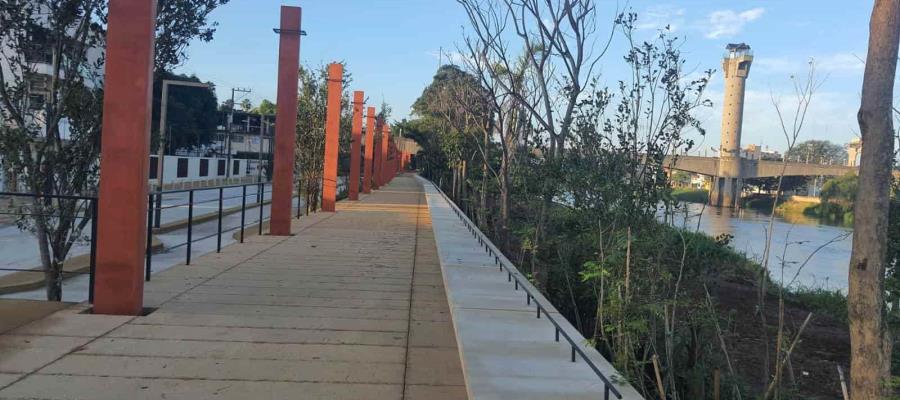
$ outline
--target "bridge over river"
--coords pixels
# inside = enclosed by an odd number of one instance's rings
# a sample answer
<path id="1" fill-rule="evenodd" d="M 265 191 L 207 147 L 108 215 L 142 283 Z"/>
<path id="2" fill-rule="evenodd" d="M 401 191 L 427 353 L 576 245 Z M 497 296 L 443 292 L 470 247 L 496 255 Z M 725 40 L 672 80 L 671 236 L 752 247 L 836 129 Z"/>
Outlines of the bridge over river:
<path id="1" fill-rule="evenodd" d="M 841 176 L 858 171 L 858 167 L 849 166 L 804 163 L 761 160 L 739 158 L 742 179 L 787 176 Z M 721 161 L 720 157 L 707 157 L 682 155 L 675 157 L 667 157 L 664 165 L 670 166 L 671 169 L 694 173 L 713 177 L 717 176 Z"/>

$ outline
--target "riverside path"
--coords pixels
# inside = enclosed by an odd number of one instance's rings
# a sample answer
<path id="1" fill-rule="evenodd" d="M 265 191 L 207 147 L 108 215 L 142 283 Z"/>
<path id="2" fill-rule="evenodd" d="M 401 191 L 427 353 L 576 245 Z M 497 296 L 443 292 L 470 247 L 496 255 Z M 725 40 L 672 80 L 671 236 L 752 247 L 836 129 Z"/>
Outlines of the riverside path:
<path id="1" fill-rule="evenodd" d="M 155 276 L 145 290 L 145 305 L 156 309 L 148 315 L 137 317 L 82 314 L 88 305 L 76 305 L 0 335 L 0 398 L 181 399 L 466 399 L 466 392 L 426 201 L 419 184 L 411 177 L 397 177 L 390 185 L 356 202 L 339 202 L 337 213 L 320 213 L 294 221 L 292 237 L 258 236 L 196 259 L 192 266 L 176 266 Z"/>

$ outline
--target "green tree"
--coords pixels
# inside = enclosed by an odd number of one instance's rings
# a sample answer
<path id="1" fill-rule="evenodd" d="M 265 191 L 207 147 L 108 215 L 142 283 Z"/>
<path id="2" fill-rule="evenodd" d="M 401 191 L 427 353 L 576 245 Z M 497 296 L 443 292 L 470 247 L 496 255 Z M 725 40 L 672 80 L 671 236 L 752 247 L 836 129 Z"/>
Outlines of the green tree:
<path id="1" fill-rule="evenodd" d="M 166 147 L 170 151 L 180 149 L 199 149 L 215 140 L 215 135 L 218 123 L 219 114 L 216 106 L 218 102 L 214 91 L 201 88 L 170 85 L 168 94 L 167 133 Z M 157 148 L 159 141 L 159 132 L 162 80 L 175 80 L 193 82 L 202 82 L 195 76 L 178 75 L 168 72 L 157 73 L 154 83 L 152 137 L 153 147 Z"/>
<path id="2" fill-rule="evenodd" d="M 91 195 L 96 189 L 103 94 L 102 83 L 107 5 L 106 0 L 8 0 L 0 9 L 0 35 L 4 42 L 0 54 L 0 113 L 0 152 L 4 161 L 3 167 L 17 176 L 23 189 L 29 193 L 51 195 Z M 83 230 L 91 222 L 84 202 L 40 197 L 25 205 L 19 224 L 36 234 L 48 300 L 62 300 L 62 266 L 73 244 L 84 239 Z M 226 0 L 161 0 L 158 14 L 155 67 L 157 74 L 185 60 L 185 48 L 192 39 L 211 40 L 214 30 L 207 21 L 207 14 Z"/>
<path id="3" fill-rule="evenodd" d="M 822 202 L 834 202 L 845 206 L 848 210 L 853 208 L 856 200 L 859 184 L 859 177 L 854 173 L 850 173 L 840 177 L 830 179 L 825 182 L 821 190 L 820 195 Z"/>
<path id="4" fill-rule="evenodd" d="M 300 90 L 298 101 L 298 119 L 296 131 L 295 166 L 295 175 L 299 178 L 298 186 L 305 192 L 307 210 L 317 210 L 320 201 L 324 156 L 326 103 L 327 103 L 327 81 L 328 73 L 326 65 L 315 69 L 302 66 L 299 72 Z M 339 165 L 340 171 L 347 169 L 350 137 L 351 112 L 349 92 L 347 88 L 353 77 L 345 66 L 342 86 L 343 88 L 341 105 L 342 111 L 340 130 L 340 154 L 344 155 Z"/>
<path id="5" fill-rule="evenodd" d="M 271 116 L 276 114 L 277 108 L 276 104 L 266 99 L 265 99 L 260 102 L 261 103 L 250 112 L 257 114 Z"/>
<path id="6" fill-rule="evenodd" d="M 240 108 L 244 111 L 246 112 L 250 112 L 253 108 L 253 106 L 251 100 L 247 99 L 243 99 L 240 104 Z"/>
<path id="7" fill-rule="evenodd" d="M 155 54 L 155 71 L 169 71 L 173 67 L 180 64 L 187 59 L 186 51 L 191 41 L 196 40 L 207 43 L 213 39 L 218 23 L 208 21 L 209 14 L 220 6 L 227 4 L 231 0 L 159 0 L 156 29 Z"/>
<path id="8" fill-rule="evenodd" d="M 790 162 L 813 163 L 822 164 L 841 165 L 846 163 L 848 155 L 843 146 L 831 142 L 827 140 L 809 140 L 797 144 L 792 148 L 786 152 L 786 157 Z"/>

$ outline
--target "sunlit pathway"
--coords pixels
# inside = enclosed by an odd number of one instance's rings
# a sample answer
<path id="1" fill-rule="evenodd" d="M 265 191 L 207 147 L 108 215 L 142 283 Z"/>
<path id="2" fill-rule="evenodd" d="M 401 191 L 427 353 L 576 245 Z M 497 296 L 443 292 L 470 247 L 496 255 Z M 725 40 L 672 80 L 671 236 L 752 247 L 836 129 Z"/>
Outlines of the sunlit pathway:
<path id="1" fill-rule="evenodd" d="M 317 214 L 295 222 L 293 238 L 251 237 L 245 242 L 196 259 L 192 266 L 176 266 L 155 276 L 145 292 L 146 305 L 159 308 L 145 317 L 116 317 L 81 314 L 85 306 L 75 306 L 0 336 L 0 398 L 99 399 L 465 399 L 466 392 L 427 206 L 420 186 L 410 177 L 397 177 L 392 184 L 357 203 L 340 202 L 336 214 Z"/>

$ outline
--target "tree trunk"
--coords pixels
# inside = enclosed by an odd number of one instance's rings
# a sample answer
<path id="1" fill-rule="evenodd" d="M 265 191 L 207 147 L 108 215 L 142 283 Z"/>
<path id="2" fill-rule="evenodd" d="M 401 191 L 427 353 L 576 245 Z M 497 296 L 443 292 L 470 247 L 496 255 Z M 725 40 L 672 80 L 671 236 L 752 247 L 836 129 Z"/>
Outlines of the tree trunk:
<path id="1" fill-rule="evenodd" d="M 890 375 L 891 344 L 885 319 L 884 284 L 891 179 L 894 143 L 892 120 L 892 105 L 900 32 L 900 0 L 876 0 L 871 17 L 869 45 L 858 118 L 864 146 L 861 155 L 858 192 L 855 208 L 853 245 L 849 271 L 848 311 L 851 340 L 851 399 L 856 400 L 876 400 L 888 396 L 885 384 Z"/>
<path id="2" fill-rule="evenodd" d="M 44 277 L 46 297 L 48 301 L 62 301 L 62 289 L 61 268 L 59 264 L 54 262 L 51 254 L 50 245 L 45 227 L 41 221 L 36 220 L 36 233 L 38 240 L 39 253 L 44 273 Z"/>

